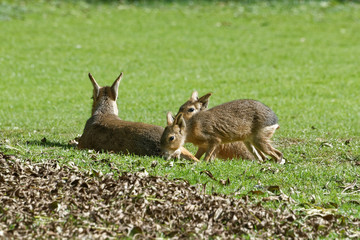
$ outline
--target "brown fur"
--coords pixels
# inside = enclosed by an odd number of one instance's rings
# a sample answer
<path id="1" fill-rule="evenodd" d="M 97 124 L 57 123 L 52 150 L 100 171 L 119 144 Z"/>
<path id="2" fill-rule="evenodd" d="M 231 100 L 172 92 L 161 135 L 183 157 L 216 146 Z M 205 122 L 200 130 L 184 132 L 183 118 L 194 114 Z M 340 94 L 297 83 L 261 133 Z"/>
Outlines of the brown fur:
<path id="1" fill-rule="evenodd" d="M 239 141 L 243 141 L 250 152 L 260 160 L 265 160 L 265 154 L 269 155 L 273 158 L 280 162 L 282 158 L 282 153 L 271 146 L 270 138 L 278 127 L 278 120 L 274 112 L 268 107 L 260 102 L 253 100 L 243 99 L 225 103 L 204 111 L 200 111 L 193 115 L 186 123 L 181 112 L 176 116 L 174 121 L 167 115 L 168 125 L 165 129 L 161 139 L 161 146 L 164 152 L 165 150 L 179 148 L 185 142 L 190 142 L 199 147 L 197 158 L 205 152 L 206 152 L 204 160 L 208 161 L 214 158 L 214 153 L 217 147 L 221 144 Z"/>
<path id="2" fill-rule="evenodd" d="M 247 148 L 243 141 L 235 142 L 224 144 L 219 145 L 216 149 L 214 153 L 214 157 L 222 159 L 238 159 L 238 158 L 251 160 L 255 160 L 256 158 Z M 191 96 L 189 100 L 182 105 L 179 109 L 177 116 L 179 113 L 183 113 L 184 120 L 187 122 L 193 115 L 200 111 L 207 110 L 210 96 L 213 94 L 209 93 L 199 98 L 197 91 L 194 91 Z M 199 159 L 203 154 L 204 149 L 199 148 L 197 153 L 194 155 Z"/>
<path id="3" fill-rule="evenodd" d="M 93 96 L 92 115 L 86 124 L 82 135 L 79 140 L 78 148 L 83 149 L 93 149 L 100 152 L 101 150 L 118 152 L 126 154 L 134 154 L 142 156 L 162 156 L 160 145 L 160 139 L 164 130 L 162 127 L 139 122 L 131 122 L 122 120 L 117 116 L 118 112 L 116 101 L 118 94 L 118 87 L 122 76 L 122 72 L 111 87 L 100 87 L 90 73 L 89 77 L 93 85 Z M 197 160 L 193 155 L 184 148 L 181 148 L 181 156 L 187 159 Z"/>

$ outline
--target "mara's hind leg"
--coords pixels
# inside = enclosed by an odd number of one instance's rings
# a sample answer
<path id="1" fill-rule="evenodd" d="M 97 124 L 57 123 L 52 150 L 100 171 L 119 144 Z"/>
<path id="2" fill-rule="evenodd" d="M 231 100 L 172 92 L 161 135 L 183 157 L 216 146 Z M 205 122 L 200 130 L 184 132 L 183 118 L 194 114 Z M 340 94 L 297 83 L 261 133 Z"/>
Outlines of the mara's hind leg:
<path id="1" fill-rule="evenodd" d="M 253 154 L 255 158 L 261 161 L 267 160 L 266 159 L 266 158 L 264 154 L 260 151 L 259 153 L 253 145 L 251 145 L 253 144 L 247 141 L 244 141 L 244 143 L 248 150 Z"/>
<path id="2" fill-rule="evenodd" d="M 268 155 L 273 159 L 277 161 L 278 162 L 280 162 L 282 158 L 282 153 L 278 150 L 273 147 L 272 147 L 271 143 L 267 140 L 262 140 L 254 142 L 254 146 L 261 152 L 263 152 Z"/>
<path id="3" fill-rule="evenodd" d="M 253 143 L 252 146 L 258 153 L 261 157 L 264 162 L 267 158 L 262 150 L 256 146 L 257 145 Z"/>
<path id="4" fill-rule="evenodd" d="M 273 151 L 280 157 L 280 160 L 283 159 L 283 155 L 282 152 L 278 150 L 273 147 Z"/>
<path id="5" fill-rule="evenodd" d="M 262 129 L 260 131 L 255 138 L 253 143 L 256 148 L 268 155 L 278 162 L 281 162 L 283 155 L 280 151 L 276 149 L 271 145 L 271 141 L 270 139 L 274 133 L 276 129 L 280 128 L 279 127 L 276 123 L 275 125 L 269 126 Z"/>

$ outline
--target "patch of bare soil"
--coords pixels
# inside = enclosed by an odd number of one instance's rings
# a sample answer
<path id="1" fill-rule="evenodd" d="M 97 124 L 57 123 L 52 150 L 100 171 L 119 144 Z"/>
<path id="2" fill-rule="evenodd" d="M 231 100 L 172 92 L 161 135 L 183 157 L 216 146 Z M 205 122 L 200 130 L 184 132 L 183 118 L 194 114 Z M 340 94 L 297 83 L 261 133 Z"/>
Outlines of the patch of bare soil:
<path id="1" fill-rule="evenodd" d="M 178 239 L 199 239 L 218 238 L 225 239 L 240 238 L 247 236 L 258 238 L 311 239 L 320 236 L 326 236 L 333 231 L 344 237 L 354 237 L 358 236 L 354 229 L 360 228 L 360 220 L 352 220 L 336 214 L 314 214 L 310 215 L 303 212 L 294 212 L 285 204 L 278 210 L 264 208 L 260 203 L 254 204 L 244 199 L 237 199 L 225 196 L 211 195 L 202 194 L 200 188 L 191 185 L 183 180 L 175 180 L 171 181 L 162 177 L 149 176 L 145 173 L 124 173 L 117 179 L 94 171 L 90 172 L 79 171 L 76 167 L 60 166 L 54 159 L 44 163 L 33 163 L 29 161 L 21 161 L 12 156 L 0 154 L 0 238 L 31 239 L 31 238 L 54 239 L 68 238 L 105 239 L 128 237 L 149 239 L 159 237 Z"/>

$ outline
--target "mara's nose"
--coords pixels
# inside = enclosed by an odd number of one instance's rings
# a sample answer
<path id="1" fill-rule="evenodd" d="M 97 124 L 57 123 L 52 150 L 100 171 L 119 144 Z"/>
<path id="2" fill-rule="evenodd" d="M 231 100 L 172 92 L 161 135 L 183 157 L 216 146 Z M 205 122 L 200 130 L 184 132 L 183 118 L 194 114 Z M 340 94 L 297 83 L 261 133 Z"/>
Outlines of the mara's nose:
<path id="1" fill-rule="evenodd" d="M 161 154 L 163 159 L 168 160 L 171 158 L 171 155 L 165 151 L 162 151 Z"/>

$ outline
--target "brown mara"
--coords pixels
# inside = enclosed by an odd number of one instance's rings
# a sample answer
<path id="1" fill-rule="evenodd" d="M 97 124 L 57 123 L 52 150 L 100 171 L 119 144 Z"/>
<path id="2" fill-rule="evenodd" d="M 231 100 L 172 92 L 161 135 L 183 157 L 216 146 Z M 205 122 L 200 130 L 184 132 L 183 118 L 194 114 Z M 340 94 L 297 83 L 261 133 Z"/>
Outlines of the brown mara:
<path id="1" fill-rule="evenodd" d="M 164 128 L 154 125 L 138 122 L 124 121 L 118 117 L 118 110 L 116 102 L 118 95 L 118 88 L 123 74 L 121 73 L 111 86 L 100 87 L 89 72 L 89 77 L 93 86 L 93 94 L 92 115 L 87 121 L 82 135 L 79 140 L 78 149 L 93 149 L 97 151 L 111 151 L 126 154 L 135 154 L 141 156 L 162 156 L 160 145 L 160 141 Z M 180 148 L 177 157 L 181 156 L 186 159 L 191 160 L 198 161 L 189 151 L 184 148 Z"/>

